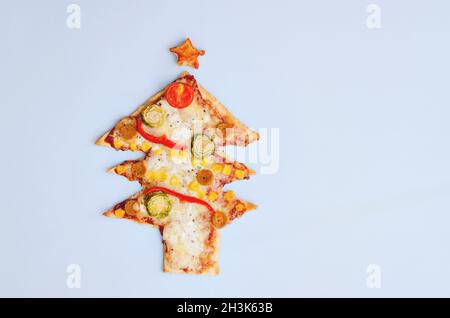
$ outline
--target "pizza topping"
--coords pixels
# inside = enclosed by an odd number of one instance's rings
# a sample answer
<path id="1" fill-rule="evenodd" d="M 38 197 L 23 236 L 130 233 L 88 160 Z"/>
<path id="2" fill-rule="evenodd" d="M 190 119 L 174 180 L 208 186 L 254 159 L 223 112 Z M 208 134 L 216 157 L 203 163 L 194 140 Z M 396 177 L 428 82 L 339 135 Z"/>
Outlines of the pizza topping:
<path id="1" fill-rule="evenodd" d="M 137 151 L 137 146 L 135 142 L 131 142 L 129 145 L 130 150 L 133 151 Z"/>
<path id="2" fill-rule="evenodd" d="M 142 137 L 146 139 L 151 142 L 164 145 L 165 146 L 170 148 L 174 148 L 177 147 L 181 149 L 183 148 L 182 146 L 178 146 L 175 142 L 167 138 L 166 135 L 159 136 L 155 136 L 148 133 L 144 130 L 142 120 L 139 116 L 136 120 L 137 122 L 137 128 Z"/>
<path id="3" fill-rule="evenodd" d="M 245 176 L 245 171 L 243 170 L 237 169 L 234 174 L 237 179 L 243 179 Z"/>
<path id="4" fill-rule="evenodd" d="M 202 185 L 209 185 L 212 183 L 213 177 L 213 173 L 211 172 L 212 171 L 207 169 L 203 169 L 199 171 L 198 172 L 196 176 L 197 181 Z"/>
<path id="5" fill-rule="evenodd" d="M 245 204 L 241 203 L 243 202 L 238 201 L 235 206 L 235 209 L 239 212 L 243 212 L 245 209 Z"/>
<path id="6" fill-rule="evenodd" d="M 117 128 L 119 136 L 120 136 L 126 140 L 130 140 L 134 138 L 135 137 L 137 133 L 136 128 L 133 122 L 123 122 L 119 124 Z"/>
<path id="7" fill-rule="evenodd" d="M 176 187 L 180 186 L 180 181 L 178 177 L 176 176 L 172 176 L 169 181 L 169 182 L 172 186 Z"/>
<path id="8" fill-rule="evenodd" d="M 197 134 L 199 135 L 194 136 L 192 140 L 191 150 L 194 157 L 198 159 L 202 159 L 209 156 L 214 153 L 215 147 L 214 143 L 211 139 L 211 138 L 206 135 L 202 134 Z"/>
<path id="9" fill-rule="evenodd" d="M 137 178 L 141 178 L 145 175 L 146 171 L 146 167 L 144 162 L 142 161 L 136 161 L 138 162 L 134 162 L 131 166 L 131 172 L 133 176 Z"/>
<path id="10" fill-rule="evenodd" d="M 192 192 L 194 192 L 198 191 L 200 187 L 199 188 L 199 184 L 196 181 L 192 180 L 193 181 L 189 182 L 188 186 L 188 190 Z"/>
<path id="11" fill-rule="evenodd" d="M 223 175 L 230 175 L 232 170 L 232 166 L 227 164 L 226 163 L 223 167 L 222 172 Z"/>
<path id="12" fill-rule="evenodd" d="M 167 91 L 166 89 L 165 97 L 170 106 L 181 109 L 185 108 L 191 104 L 194 98 L 194 89 L 190 85 L 182 83 L 176 82 L 168 86 Z"/>
<path id="13" fill-rule="evenodd" d="M 151 145 L 147 142 L 143 142 L 141 145 L 141 150 L 145 152 L 147 152 L 151 149 Z"/>
<path id="14" fill-rule="evenodd" d="M 152 187 L 148 189 L 144 192 L 147 194 L 155 192 L 161 192 L 172 195 L 176 197 L 182 202 L 187 202 L 200 204 L 204 206 L 212 213 L 216 212 L 215 211 L 208 203 L 200 199 L 179 193 L 170 189 L 162 187 Z"/>
<path id="15" fill-rule="evenodd" d="M 120 149 L 123 145 L 121 141 L 119 139 L 115 139 L 113 142 L 113 147 L 116 149 Z"/>
<path id="16" fill-rule="evenodd" d="M 139 208 L 137 200 L 128 200 L 125 204 L 124 208 L 127 215 L 131 216 L 135 216 L 139 212 Z"/>
<path id="17" fill-rule="evenodd" d="M 172 206 L 172 203 L 164 192 L 160 191 L 156 191 L 149 195 L 144 198 L 144 203 L 148 214 L 153 217 L 160 218 L 164 218 L 168 216 Z"/>
<path id="18" fill-rule="evenodd" d="M 230 191 L 225 192 L 224 196 L 225 200 L 229 202 L 233 200 L 235 197 L 235 195 L 233 191 L 232 190 L 228 190 Z"/>
<path id="19" fill-rule="evenodd" d="M 152 106 L 148 106 L 142 113 L 141 116 L 144 123 L 151 127 L 160 127 L 164 122 L 166 114 L 164 110 L 160 107 L 154 106 L 156 105 L 150 105 Z"/>
<path id="20" fill-rule="evenodd" d="M 120 209 L 116 209 L 114 212 L 114 215 L 118 218 L 123 218 L 125 214 L 125 212 L 122 208 L 118 208 Z"/>
<path id="21" fill-rule="evenodd" d="M 211 168 L 214 173 L 218 173 L 222 171 L 222 165 L 218 164 L 219 163 L 214 163 Z"/>
<path id="22" fill-rule="evenodd" d="M 213 225 L 217 228 L 222 228 L 227 222 L 227 218 L 226 214 L 220 211 L 216 211 L 212 216 L 211 221 Z"/>
<path id="23" fill-rule="evenodd" d="M 189 38 L 187 38 L 180 46 L 169 49 L 169 50 L 177 55 L 177 64 L 180 65 L 187 65 L 196 68 L 197 70 L 199 66 L 198 57 L 204 55 L 206 51 L 202 50 L 199 50 L 195 48 Z"/>
<path id="24" fill-rule="evenodd" d="M 116 173 L 121 174 L 125 173 L 127 170 L 128 169 L 124 166 L 122 165 L 118 165 L 120 166 L 117 166 L 115 170 L 116 170 Z"/>
<path id="25" fill-rule="evenodd" d="M 216 192 L 212 191 L 210 191 L 208 195 L 208 200 L 212 202 L 216 201 L 218 197 L 218 194 Z"/>

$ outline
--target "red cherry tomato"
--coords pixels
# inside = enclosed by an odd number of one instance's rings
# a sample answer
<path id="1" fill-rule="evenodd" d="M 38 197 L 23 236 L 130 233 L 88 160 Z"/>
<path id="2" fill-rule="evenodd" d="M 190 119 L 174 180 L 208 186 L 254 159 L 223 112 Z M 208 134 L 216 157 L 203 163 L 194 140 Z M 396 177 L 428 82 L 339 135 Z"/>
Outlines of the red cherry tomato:
<path id="1" fill-rule="evenodd" d="M 194 89 L 189 85 L 181 83 L 176 82 L 169 85 L 166 91 L 165 97 L 169 104 L 173 107 L 181 109 L 186 107 L 190 105 L 194 98 Z"/>

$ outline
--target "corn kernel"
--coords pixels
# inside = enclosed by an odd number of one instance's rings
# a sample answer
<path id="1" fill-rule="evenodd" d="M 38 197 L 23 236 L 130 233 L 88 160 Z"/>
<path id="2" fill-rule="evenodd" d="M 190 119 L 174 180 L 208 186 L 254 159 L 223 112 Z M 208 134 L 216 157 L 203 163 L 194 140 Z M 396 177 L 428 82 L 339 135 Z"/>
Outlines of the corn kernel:
<path id="1" fill-rule="evenodd" d="M 222 170 L 222 174 L 225 175 L 230 175 L 232 168 L 231 170 L 231 165 L 224 165 L 223 169 Z"/>
<path id="2" fill-rule="evenodd" d="M 155 172 L 155 179 L 158 181 L 162 182 L 166 180 L 167 178 L 167 174 L 165 170 L 163 169 L 161 169 Z"/>
<path id="3" fill-rule="evenodd" d="M 163 150 L 159 148 L 157 149 L 155 149 L 154 152 L 156 155 L 161 155 L 163 152 Z"/>
<path id="4" fill-rule="evenodd" d="M 114 145 L 114 148 L 118 149 L 122 147 L 123 143 L 118 139 L 117 139 L 113 141 Z"/>
<path id="5" fill-rule="evenodd" d="M 196 159 L 197 158 L 192 158 L 192 166 L 197 167 L 201 166 L 200 165 L 200 160 Z"/>
<path id="6" fill-rule="evenodd" d="M 143 142 L 141 145 L 141 150 L 145 152 L 147 152 L 151 149 L 151 145 L 147 142 Z"/>
<path id="7" fill-rule="evenodd" d="M 235 174 L 234 172 L 236 178 L 239 179 L 243 179 L 245 176 L 245 171 L 239 169 L 235 170 Z"/>
<path id="8" fill-rule="evenodd" d="M 244 211 L 245 207 L 242 203 L 238 203 L 235 207 L 238 212 L 240 212 Z"/>
<path id="9" fill-rule="evenodd" d="M 171 159 L 184 159 L 185 155 L 186 155 L 185 151 L 178 149 L 171 149 L 170 151 L 170 155 Z"/>
<path id="10" fill-rule="evenodd" d="M 116 171 L 118 174 L 122 174 L 126 172 L 125 171 L 128 169 L 124 166 L 122 165 L 120 165 L 116 167 Z"/>
<path id="11" fill-rule="evenodd" d="M 195 191 L 199 190 L 199 184 L 195 181 L 191 181 L 188 186 L 189 191 L 195 192 Z"/>
<path id="12" fill-rule="evenodd" d="M 146 174 L 145 178 L 149 181 L 155 181 L 156 177 L 155 179 L 155 172 L 152 170 L 151 170 Z"/>
<path id="13" fill-rule="evenodd" d="M 204 199 L 205 197 L 205 193 L 204 191 L 200 189 L 200 191 L 199 189 L 196 193 L 198 198 L 200 199 Z"/>
<path id="14" fill-rule="evenodd" d="M 179 178 L 176 176 L 172 176 L 170 179 L 170 183 L 172 186 L 176 186 L 175 187 L 180 185 Z"/>
<path id="15" fill-rule="evenodd" d="M 230 190 L 230 191 L 225 192 L 224 197 L 226 201 L 231 201 L 233 200 L 235 196 L 234 192 Z"/>
<path id="16" fill-rule="evenodd" d="M 216 192 L 212 191 L 210 193 L 209 191 L 208 197 L 209 201 L 213 202 L 217 200 L 218 196 L 218 194 Z"/>
<path id="17" fill-rule="evenodd" d="M 136 151 L 137 150 L 137 146 L 135 142 L 131 142 L 129 146 L 130 146 L 130 150 L 132 151 Z"/>
<path id="18" fill-rule="evenodd" d="M 221 172 L 222 168 L 223 167 L 219 164 L 215 163 L 211 168 L 213 172 L 217 173 Z"/>
<path id="19" fill-rule="evenodd" d="M 119 208 L 120 209 L 116 209 L 114 212 L 114 215 L 118 218 L 123 218 L 125 214 L 125 211 L 123 209 Z"/>
<path id="20" fill-rule="evenodd" d="M 208 164 L 207 160 L 203 158 L 202 160 L 201 158 L 200 165 L 204 167 Z"/>

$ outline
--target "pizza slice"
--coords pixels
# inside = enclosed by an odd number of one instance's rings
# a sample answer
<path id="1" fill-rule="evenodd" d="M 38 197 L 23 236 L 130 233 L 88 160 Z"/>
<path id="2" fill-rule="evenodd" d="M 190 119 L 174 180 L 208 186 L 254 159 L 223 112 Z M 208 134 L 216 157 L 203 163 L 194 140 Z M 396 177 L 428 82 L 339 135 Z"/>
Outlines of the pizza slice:
<path id="1" fill-rule="evenodd" d="M 197 83 L 194 77 L 188 73 L 183 73 L 180 77 L 165 88 L 150 98 L 129 116 L 121 119 L 114 127 L 97 140 L 96 144 L 112 147 L 118 150 L 127 150 L 149 152 L 152 146 L 157 144 L 168 148 L 179 149 L 190 149 L 195 138 L 198 134 L 207 136 L 215 147 L 227 145 L 240 145 L 245 146 L 254 141 L 259 139 L 259 134 L 246 126 L 237 119 L 212 95 Z"/>
<path id="2" fill-rule="evenodd" d="M 255 172 L 243 164 L 236 161 L 231 161 L 224 157 L 199 160 L 182 150 L 172 150 L 168 152 L 161 149 L 157 149 L 148 153 L 146 157 L 138 160 L 128 160 L 110 169 L 109 171 L 123 176 L 132 181 L 138 181 L 142 184 L 157 182 L 165 183 L 173 187 L 188 188 L 190 184 L 197 184 L 201 189 L 211 188 L 215 189 L 220 188 L 227 184 L 237 180 L 249 179 Z"/>
<path id="3" fill-rule="evenodd" d="M 239 211 L 234 207 L 224 212 L 217 210 L 207 202 L 192 196 L 183 194 L 165 187 L 155 186 L 148 186 L 138 193 L 118 204 L 103 214 L 110 217 L 128 219 L 143 224 L 147 224 L 159 228 L 163 238 L 164 254 L 164 272 L 181 273 L 210 274 L 214 275 L 218 273 L 218 249 L 219 229 L 239 216 Z"/>

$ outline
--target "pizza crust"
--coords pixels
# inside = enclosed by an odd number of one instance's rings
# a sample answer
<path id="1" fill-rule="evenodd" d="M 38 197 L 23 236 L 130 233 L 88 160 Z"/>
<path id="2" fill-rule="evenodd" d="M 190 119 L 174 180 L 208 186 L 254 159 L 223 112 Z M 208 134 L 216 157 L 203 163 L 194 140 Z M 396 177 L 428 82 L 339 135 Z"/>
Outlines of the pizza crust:
<path id="1" fill-rule="evenodd" d="M 242 136 L 247 136 L 244 141 L 243 147 L 254 141 L 259 140 L 260 137 L 258 133 L 250 129 L 244 124 L 234 116 L 231 113 L 219 100 L 210 93 L 201 85 L 197 82 L 198 87 L 201 94 L 203 98 L 211 103 L 211 107 L 215 109 L 219 113 L 221 117 L 225 118 L 225 122 L 232 124 L 237 130 L 235 134 L 227 134 L 227 139 L 226 141 L 235 143 L 237 135 Z"/>

